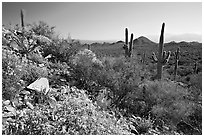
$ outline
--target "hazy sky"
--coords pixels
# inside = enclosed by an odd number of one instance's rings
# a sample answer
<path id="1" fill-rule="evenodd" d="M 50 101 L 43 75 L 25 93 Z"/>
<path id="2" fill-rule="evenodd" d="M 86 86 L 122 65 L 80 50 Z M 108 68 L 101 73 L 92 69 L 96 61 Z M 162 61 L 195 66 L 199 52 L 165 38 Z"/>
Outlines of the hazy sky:
<path id="1" fill-rule="evenodd" d="M 179 2 L 170 3 L 166 2 L 162 3 L 154 2 L 153 3 L 147 2 L 143 3 L 139 2 L 125 3 L 126 2 L 109 3 L 105 2 L 99 3 L 100 2 L 94 3 L 87 2 L 81 3 L 73 3 L 69 2 L 59 3 L 55 2 L 43 3 L 22 3 L 24 2 L 16 3 L 7 3 L 3 2 L 2 5 L 2 23 L 5 24 L 11 23 L 14 24 L 20 23 L 20 9 L 25 9 L 26 13 L 26 22 L 29 23 L 37 22 L 41 20 L 47 22 L 51 26 L 56 26 L 56 32 L 62 34 L 60 35 L 66 38 L 70 32 L 72 38 L 76 39 L 97 40 L 124 40 L 124 33 L 125 27 L 129 28 L 129 31 L 134 33 L 134 38 L 141 36 L 146 36 L 153 41 L 158 42 L 162 22 L 166 22 L 165 33 L 165 41 L 180 41 L 184 40 L 189 41 L 201 41 L 202 29 L 202 3 L 196 2 L 198 3 L 187 2 L 177 3 Z"/>

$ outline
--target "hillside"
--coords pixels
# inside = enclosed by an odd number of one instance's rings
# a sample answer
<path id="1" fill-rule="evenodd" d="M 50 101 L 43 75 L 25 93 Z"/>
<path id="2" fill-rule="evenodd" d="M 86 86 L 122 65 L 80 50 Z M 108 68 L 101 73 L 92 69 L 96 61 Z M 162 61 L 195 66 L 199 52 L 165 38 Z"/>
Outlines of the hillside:
<path id="1" fill-rule="evenodd" d="M 2 50 L 2 113 L 2 133 L 6 135 L 90 135 L 127 135 L 131 134 L 142 135 L 155 135 L 202 134 L 202 44 L 194 42 L 187 43 L 185 42 L 171 42 L 165 44 L 164 50 L 174 52 L 179 47 L 181 49 L 176 78 L 174 78 L 174 69 L 175 55 L 172 54 L 167 64 L 163 66 L 162 78 L 159 80 L 155 80 L 156 72 L 156 64 L 151 61 L 152 52 L 157 53 L 157 44 L 142 36 L 134 40 L 134 44 L 131 57 L 124 56 L 124 43 L 120 41 L 114 43 L 102 42 L 103 43 L 82 44 L 76 40 L 71 43 L 65 39 L 60 39 L 49 33 L 45 35 L 41 34 L 37 34 L 39 28 L 44 32 L 49 32 L 53 28 L 36 27 L 32 26 L 32 30 L 26 30 L 21 34 L 19 30 L 11 29 L 3 29 Z M 17 48 L 13 46 L 13 40 L 17 40 L 16 44 Z M 29 43 L 28 40 L 34 42 Z M 27 41 L 26 45 L 23 41 Z M 195 68 L 195 62 L 197 63 Z"/>
<path id="2" fill-rule="evenodd" d="M 136 45 L 142 46 L 143 45 L 155 45 L 156 43 L 147 38 L 143 36 L 138 37 L 137 39 L 133 40 L 133 44 Z"/>

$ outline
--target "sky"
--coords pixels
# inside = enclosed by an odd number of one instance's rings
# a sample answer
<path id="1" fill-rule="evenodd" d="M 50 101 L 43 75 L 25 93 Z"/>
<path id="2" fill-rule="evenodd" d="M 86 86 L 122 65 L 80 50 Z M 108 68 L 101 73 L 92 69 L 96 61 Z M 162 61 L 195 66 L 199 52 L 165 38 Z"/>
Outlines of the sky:
<path id="1" fill-rule="evenodd" d="M 36 2 L 37 3 L 29 2 L 25 3 L 21 2 L 16 3 L 12 2 L 2 2 L 2 24 L 20 24 L 20 9 L 24 9 L 26 13 L 25 20 L 26 23 L 31 23 L 36 22 L 43 21 L 47 23 L 51 26 L 56 26 L 55 30 L 62 37 L 66 38 L 70 34 L 72 38 L 76 39 L 89 40 L 124 40 L 124 32 L 126 27 L 128 28 L 129 32 L 134 34 L 134 39 L 140 36 L 144 36 L 155 42 L 158 42 L 161 29 L 162 23 L 165 22 L 165 42 L 176 41 L 202 41 L 202 2 L 143 2 L 95 2 L 79 2 L 75 3 L 71 2 L 46 2 L 48 3 Z"/>

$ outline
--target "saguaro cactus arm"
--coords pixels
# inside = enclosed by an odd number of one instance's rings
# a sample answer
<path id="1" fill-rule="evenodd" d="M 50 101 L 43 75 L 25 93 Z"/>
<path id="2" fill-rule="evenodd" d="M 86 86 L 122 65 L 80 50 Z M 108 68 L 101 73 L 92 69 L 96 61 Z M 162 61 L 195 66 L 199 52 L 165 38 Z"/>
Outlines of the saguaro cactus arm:
<path id="1" fill-rule="evenodd" d="M 167 56 L 165 51 L 164 50 L 165 54 L 164 52 L 163 56 L 162 60 L 163 59 L 162 63 L 164 66 L 167 62 L 168 64 L 169 58 L 170 60 L 171 51 L 168 51 Z"/>
<path id="2" fill-rule="evenodd" d="M 152 56 L 152 58 L 155 63 L 159 62 L 158 61 L 158 60 L 155 53 L 153 51 Z"/>
<path id="3" fill-rule="evenodd" d="M 131 35 L 129 45 L 129 52 L 131 52 L 133 47 L 133 33 L 131 33 Z"/>
<path id="4" fill-rule="evenodd" d="M 175 59 L 178 60 L 179 60 L 179 58 L 180 48 L 178 47 L 175 53 Z"/>
<path id="5" fill-rule="evenodd" d="M 198 72 L 198 63 L 196 61 L 194 64 L 193 70 L 196 75 Z"/>

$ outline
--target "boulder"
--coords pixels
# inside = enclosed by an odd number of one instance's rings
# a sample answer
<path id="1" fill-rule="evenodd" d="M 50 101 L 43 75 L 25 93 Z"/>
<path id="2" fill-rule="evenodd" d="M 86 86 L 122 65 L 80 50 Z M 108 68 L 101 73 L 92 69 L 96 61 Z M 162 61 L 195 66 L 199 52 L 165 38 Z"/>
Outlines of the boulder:
<path id="1" fill-rule="evenodd" d="M 49 82 L 47 78 L 40 78 L 38 79 L 34 82 L 30 84 L 27 88 L 33 90 L 37 92 L 44 93 L 46 95 L 49 91 L 50 87 L 49 89 Z"/>
<path id="2" fill-rule="evenodd" d="M 10 104 L 10 100 L 5 100 L 7 101 L 3 101 L 3 105 L 8 106 Z"/>

